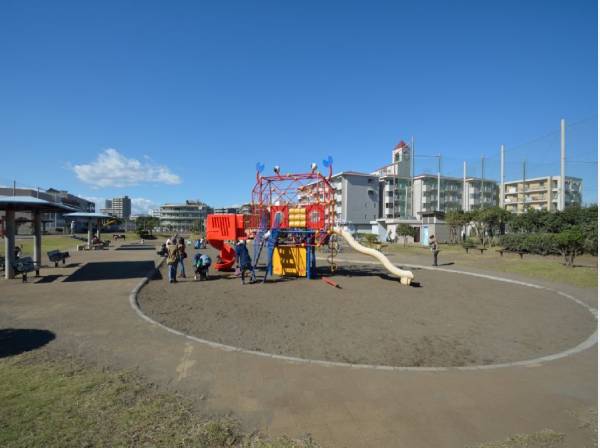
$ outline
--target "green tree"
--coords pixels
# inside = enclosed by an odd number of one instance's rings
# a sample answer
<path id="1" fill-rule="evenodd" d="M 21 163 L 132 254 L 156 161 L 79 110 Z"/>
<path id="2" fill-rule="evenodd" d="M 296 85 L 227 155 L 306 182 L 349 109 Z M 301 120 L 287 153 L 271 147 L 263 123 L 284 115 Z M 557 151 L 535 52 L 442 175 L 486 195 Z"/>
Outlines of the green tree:
<path id="1" fill-rule="evenodd" d="M 460 233 L 464 228 L 472 219 L 472 215 L 461 210 L 458 211 L 449 211 L 445 216 L 445 220 L 449 227 L 450 241 L 455 244 L 459 242 L 460 238 Z"/>
<path id="2" fill-rule="evenodd" d="M 363 237 L 365 242 L 368 247 L 372 247 L 376 245 L 379 241 L 377 234 L 367 233 L 363 235 Z"/>
<path id="3" fill-rule="evenodd" d="M 415 229 L 411 226 L 407 224 L 401 224 L 397 227 L 396 232 L 396 234 L 402 236 L 403 238 L 403 243 L 404 247 L 406 247 L 407 237 L 409 237 L 410 236 L 414 238 L 415 233 Z"/>
<path id="4" fill-rule="evenodd" d="M 153 229 L 159 225 L 159 219 L 155 217 L 138 217 L 136 220 L 136 231 L 140 237 L 144 235 L 150 234 L 151 236 Z"/>
<path id="5" fill-rule="evenodd" d="M 511 213 L 499 207 L 484 207 L 471 212 L 471 221 L 481 245 L 484 246 L 492 240 L 497 235 L 503 234 L 506 225 L 511 218 Z"/>
<path id="6" fill-rule="evenodd" d="M 575 257 L 583 253 L 585 248 L 585 237 L 581 229 L 576 227 L 572 227 L 557 234 L 554 234 L 555 242 L 557 248 L 563 257 L 564 263 L 566 266 L 573 267 Z"/>

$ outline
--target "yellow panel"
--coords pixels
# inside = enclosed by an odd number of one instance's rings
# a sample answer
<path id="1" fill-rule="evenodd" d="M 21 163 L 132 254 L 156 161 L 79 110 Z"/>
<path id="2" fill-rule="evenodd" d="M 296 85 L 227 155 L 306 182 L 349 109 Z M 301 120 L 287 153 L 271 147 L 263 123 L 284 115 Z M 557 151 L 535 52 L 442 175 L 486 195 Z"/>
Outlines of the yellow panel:
<path id="1" fill-rule="evenodd" d="M 295 276 L 306 277 L 306 249 L 299 247 L 277 247 L 273 254 L 273 274 L 281 276 Z"/>

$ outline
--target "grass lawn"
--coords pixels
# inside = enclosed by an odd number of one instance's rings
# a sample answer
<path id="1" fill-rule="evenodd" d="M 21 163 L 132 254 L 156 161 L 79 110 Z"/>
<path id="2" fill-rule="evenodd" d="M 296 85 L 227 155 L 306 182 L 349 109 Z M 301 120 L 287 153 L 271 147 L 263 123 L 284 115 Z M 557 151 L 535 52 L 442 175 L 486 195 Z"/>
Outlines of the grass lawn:
<path id="1" fill-rule="evenodd" d="M 72 251 L 76 248 L 77 245 L 83 243 L 80 241 L 75 239 L 70 236 L 62 235 L 42 235 L 42 252 L 44 253 L 51 250 Z M 24 257 L 25 256 L 33 256 L 33 237 L 25 239 L 16 239 L 16 245 L 22 247 Z M 4 256 L 5 244 L 3 238 L 0 242 L 0 254 Z"/>
<path id="2" fill-rule="evenodd" d="M 576 286 L 593 288 L 598 286 L 598 279 L 597 272 L 598 258 L 587 254 L 576 258 L 574 267 L 567 267 L 562 264 L 559 256 L 549 256 L 525 255 L 522 261 L 517 254 L 505 253 L 503 257 L 496 252 L 496 248 L 490 248 L 482 254 L 477 250 L 470 249 L 468 255 L 461 246 L 453 245 L 440 245 L 439 263 L 453 262 L 458 266 L 473 267 L 493 271 L 518 274 L 532 278 L 542 279 L 560 283 L 564 283 Z M 395 254 L 400 257 L 404 254 L 412 255 L 431 256 L 431 251 L 425 246 L 409 246 L 403 247 L 401 243 L 397 245 L 388 245 L 383 252 Z"/>
<path id="3" fill-rule="evenodd" d="M 318 447 L 312 439 L 296 440 L 285 438 L 270 440 L 261 435 L 243 433 L 236 422 L 230 419 L 208 419 L 197 416 L 185 399 L 177 395 L 161 393 L 132 374 L 124 372 L 108 372 L 85 366 L 71 359 L 50 360 L 46 355 L 31 353 L 0 359 L 0 447 L 63 447 L 67 446 L 94 447 L 140 446 L 149 447 L 222 447 L 275 448 Z"/>
<path id="4" fill-rule="evenodd" d="M 73 238 L 69 235 L 42 235 L 42 254 L 52 250 L 71 251 L 75 251 L 77 245 L 85 243 L 83 241 Z M 24 256 L 33 256 L 33 238 L 29 236 L 25 238 L 18 238 L 15 243 L 23 248 Z M 126 235 L 126 240 L 139 240 L 138 235 L 133 232 L 128 232 Z M 4 256 L 4 250 L 5 246 L 4 239 L 0 239 L 0 255 Z M 100 235 L 102 239 L 108 239 L 112 240 L 112 233 L 109 234 L 104 233 Z M 87 242 L 87 233 L 85 234 L 77 234 L 78 237 L 85 238 Z"/>

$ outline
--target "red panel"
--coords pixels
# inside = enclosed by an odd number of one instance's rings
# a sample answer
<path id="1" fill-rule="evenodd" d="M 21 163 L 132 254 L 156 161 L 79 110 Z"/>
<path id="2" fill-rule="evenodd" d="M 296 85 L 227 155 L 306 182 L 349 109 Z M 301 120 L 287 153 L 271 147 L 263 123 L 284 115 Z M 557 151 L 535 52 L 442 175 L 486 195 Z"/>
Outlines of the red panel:
<path id="1" fill-rule="evenodd" d="M 211 214 L 207 216 L 206 235 L 208 240 L 236 240 L 234 239 L 245 237 L 244 228 L 243 215 L 229 214 Z"/>
<path id="2" fill-rule="evenodd" d="M 288 206 L 286 205 L 280 206 L 273 205 L 271 208 L 271 222 L 270 226 L 272 229 L 275 225 L 275 219 L 278 213 L 282 215 L 279 221 L 279 228 L 285 228 L 289 227 L 289 221 Z"/>
<path id="3" fill-rule="evenodd" d="M 307 207 L 307 228 L 319 230 L 324 228 L 325 218 L 325 206 L 321 204 L 314 204 Z"/>

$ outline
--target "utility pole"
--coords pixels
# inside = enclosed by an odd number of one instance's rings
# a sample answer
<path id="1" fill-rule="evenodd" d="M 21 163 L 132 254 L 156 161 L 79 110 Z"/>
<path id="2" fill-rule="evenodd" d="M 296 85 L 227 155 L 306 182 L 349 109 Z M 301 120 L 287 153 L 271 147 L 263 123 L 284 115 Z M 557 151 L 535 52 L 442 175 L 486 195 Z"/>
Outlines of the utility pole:
<path id="1" fill-rule="evenodd" d="M 504 209 L 505 190 L 504 183 L 504 145 L 501 145 L 500 148 L 500 198 L 499 196 L 500 207 Z"/>
<path id="2" fill-rule="evenodd" d="M 465 160 L 463 163 L 463 210 L 465 211 L 469 211 L 469 200 L 468 195 L 467 180 L 467 163 Z"/>
<path id="3" fill-rule="evenodd" d="M 523 211 L 527 210 L 526 209 L 525 202 L 525 197 L 526 173 L 526 164 L 527 164 L 526 160 L 523 160 L 522 165 L 522 185 L 521 189 L 522 193 Z"/>
<path id="4" fill-rule="evenodd" d="M 410 181 L 411 189 L 411 216 L 414 216 L 414 188 L 415 166 L 415 139 L 413 135 L 411 138 L 411 168 L 410 172 L 411 182 Z"/>
<path id="5" fill-rule="evenodd" d="M 16 180 L 13 180 L 13 196 L 16 196 Z"/>
<path id="6" fill-rule="evenodd" d="M 484 172 L 485 158 L 483 155 L 481 158 L 481 173 L 480 192 L 480 208 L 483 208 L 483 202 L 484 198 L 483 194 L 484 184 Z"/>
<path id="7" fill-rule="evenodd" d="M 560 211 L 564 210 L 565 206 L 565 170 L 566 148 L 566 123 L 564 118 L 560 120 L 561 138 L 560 169 L 560 178 L 559 195 L 558 210 Z"/>
<path id="8" fill-rule="evenodd" d="M 437 211 L 441 211 L 440 201 L 441 185 L 441 153 L 436 156 L 438 158 L 438 162 L 437 183 Z"/>

